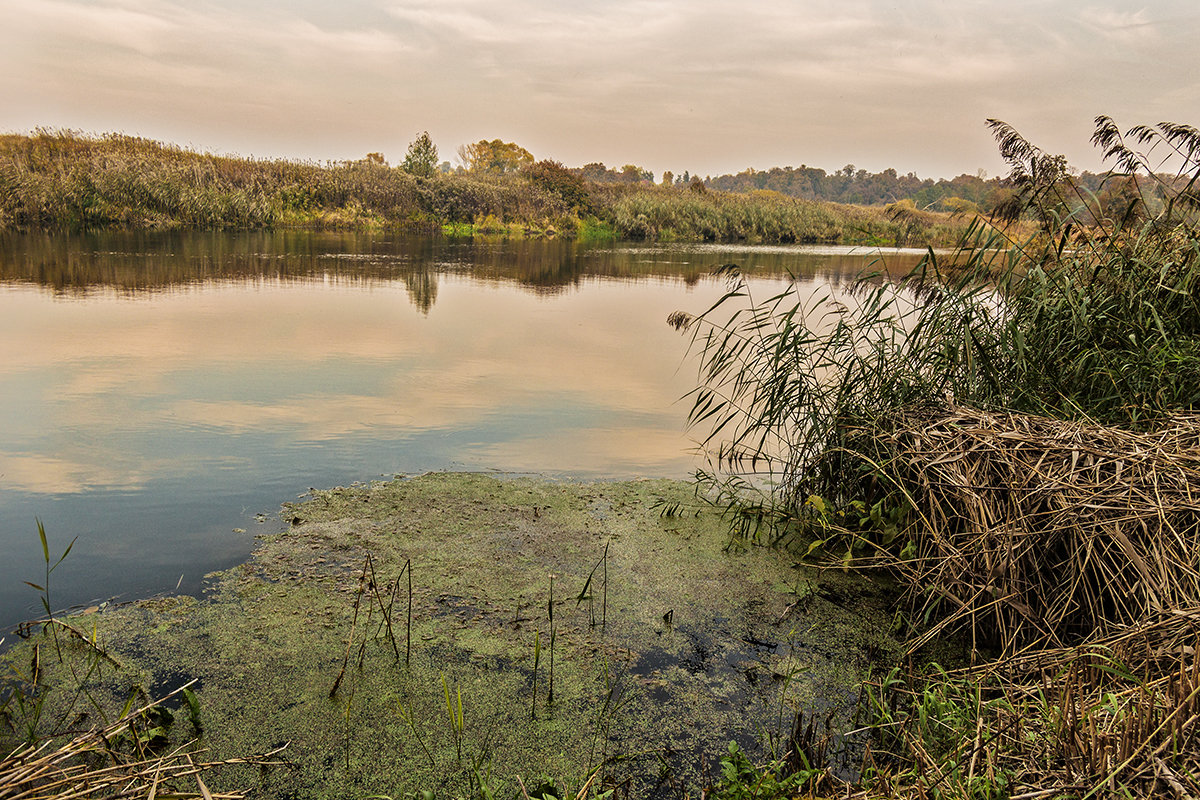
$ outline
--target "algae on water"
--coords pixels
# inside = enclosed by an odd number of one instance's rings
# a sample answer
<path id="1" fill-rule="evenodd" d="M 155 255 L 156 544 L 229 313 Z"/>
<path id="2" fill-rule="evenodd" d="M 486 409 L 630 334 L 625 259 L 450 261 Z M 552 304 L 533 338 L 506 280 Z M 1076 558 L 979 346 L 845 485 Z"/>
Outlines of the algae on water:
<path id="1" fill-rule="evenodd" d="M 148 600 L 87 617 L 107 651 L 125 667 L 93 676 L 93 696 L 117 703 L 132 684 L 147 693 L 195 678 L 203 728 L 199 743 L 217 757 L 246 755 L 286 744 L 290 768 L 229 767 L 213 779 L 221 787 L 251 789 L 263 797 L 405 796 L 430 788 L 440 797 L 520 796 L 519 778 L 527 787 L 546 780 L 574 795 L 591 778 L 593 790 L 623 785 L 640 797 L 699 795 L 731 738 L 759 758 L 782 746 L 797 708 L 837 721 L 851 710 L 870 654 L 889 649 L 887 603 L 869 582 L 801 570 L 785 552 L 732 546 L 720 516 L 695 502 L 691 487 L 680 482 L 569 483 L 441 473 L 320 492 L 283 510 L 291 528 L 263 539 L 249 563 L 211 576 L 208 597 Z M 48 694 L 47 708 L 79 697 L 62 690 Z M 660 515 L 661 500 L 696 512 Z M 196 732 L 178 723 L 171 736 L 181 742 Z M 68 680 L 65 670 L 48 671 L 45 681 Z M 412 625 L 408 628 L 408 577 L 412 577 Z M 554 575 L 553 632 L 550 626 L 550 575 Z"/>

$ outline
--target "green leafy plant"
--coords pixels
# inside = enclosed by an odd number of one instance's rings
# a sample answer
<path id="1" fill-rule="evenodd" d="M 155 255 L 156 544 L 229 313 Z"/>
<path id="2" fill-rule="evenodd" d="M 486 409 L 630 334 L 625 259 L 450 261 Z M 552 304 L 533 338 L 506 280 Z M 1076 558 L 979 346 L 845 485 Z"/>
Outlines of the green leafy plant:
<path id="1" fill-rule="evenodd" d="M 43 555 L 45 567 L 45 577 L 41 585 L 27 581 L 23 581 L 27 585 L 41 592 L 41 603 L 46 614 L 45 625 L 49 627 L 53 634 L 56 650 L 61 661 L 61 650 L 58 638 L 57 628 L 53 625 L 54 617 L 50 595 L 50 576 L 62 563 L 70 553 L 77 541 L 77 537 L 72 540 L 63 552 L 53 564 L 51 564 L 51 557 L 45 528 L 40 519 L 35 519 Z"/>
<path id="2" fill-rule="evenodd" d="M 756 766 L 735 742 L 730 742 L 727 752 L 721 759 L 721 777 L 709 796 L 717 800 L 785 800 L 800 794 L 815 778 L 824 773 L 824 769 L 805 769 L 789 774 L 782 760 L 774 761 L 762 766 Z"/>
<path id="3" fill-rule="evenodd" d="M 456 687 L 456 704 L 452 703 L 449 685 L 444 675 L 441 678 L 444 694 L 446 710 L 457 755 L 461 762 L 462 756 L 462 743 L 465 730 L 465 720 L 461 689 Z"/>

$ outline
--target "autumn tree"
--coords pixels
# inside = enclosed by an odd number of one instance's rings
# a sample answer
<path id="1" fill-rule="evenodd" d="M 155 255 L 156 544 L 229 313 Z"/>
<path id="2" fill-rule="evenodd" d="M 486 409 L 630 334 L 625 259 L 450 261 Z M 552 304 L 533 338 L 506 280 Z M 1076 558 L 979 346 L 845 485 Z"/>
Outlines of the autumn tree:
<path id="1" fill-rule="evenodd" d="M 609 182 L 611 179 L 611 173 L 602 162 L 591 162 L 575 171 L 585 180 L 598 183 Z"/>
<path id="2" fill-rule="evenodd" d="M 521 171 L 523 176 L 546 191 L 559 195 L 568 206 L 584 212 L 590 211 L 591 207 L 590 199 L 583 178 L 557 161 L 546 158 Z"/>
<path id="3" fill-rule="evenodd" d="M 631 183 L 639 183 L 646 182 L 653 183 L 654 179 L 654 173 L 635 164 L 627 164 L 622 167 L 620 178 L 622 182 Z"/>
<path id="4" fill-rule="evenodd" d="M 942 199 L 941 206 L 944 210 L 958 216 L 973 216 L 978 215 L 979 211 L 978 206 L 970 200 L 955 196 L 950 196 Z"/>
<path id="5" fill-rule="evenodd" d="M 1135 176 L 1112 174 L 1107 177 L 1100 192 L 1094 195 L 1090 203 L 1093 217 L 1098 221 L 1106 221 L 1110 224 L 1120 225 L 1128 229 L 1132 224 L 1146 217 L 1146 207 L 1144 195 Z"/>
<path id="6" fill-rule="evenodd" d="M 472 172 L 496 174 L 514 173 L 532 165 L 535 159 L 530 152 L 514 143 L 494 139 L 490 141 L 482 140 L 472 144 L 459 146 L 458 155 L 463 164 Z"/>
<path id="7" fill-rule="evenodd" d="M 405 172 L 420 177 L 431 177 L 437 169 L 438 161 L 438 151 L 436 146 L 432 141 L 427 131 L 418 135 L 414 141 L 410 144 L 402 166 Z"/>
<path id="8" fill-rule="evenodd" d="M 606 168 L 602 162 L 592 162 L 580 168 L 576 171 L 585 180 L 597 183 L 653 183 L 654 173 L 634 164 L 626 164 L 620 170 Z"/>

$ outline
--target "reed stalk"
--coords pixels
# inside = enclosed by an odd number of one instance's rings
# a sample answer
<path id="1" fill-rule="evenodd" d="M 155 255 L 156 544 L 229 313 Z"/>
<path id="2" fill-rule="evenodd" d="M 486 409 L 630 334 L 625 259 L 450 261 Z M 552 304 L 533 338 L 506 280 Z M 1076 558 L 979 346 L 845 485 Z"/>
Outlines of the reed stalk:
<path id="1" fill-rule="evenodd" d="M 550 573 L 549 581 L 548 619 L 549 629 L 549 681 L 547 701 L 549 706 L 553 706 L 554 700 L 554 661 L 556 634 L 556 630 L 554 620 L 554 597 L 553 593 L 554 575 Z"/>

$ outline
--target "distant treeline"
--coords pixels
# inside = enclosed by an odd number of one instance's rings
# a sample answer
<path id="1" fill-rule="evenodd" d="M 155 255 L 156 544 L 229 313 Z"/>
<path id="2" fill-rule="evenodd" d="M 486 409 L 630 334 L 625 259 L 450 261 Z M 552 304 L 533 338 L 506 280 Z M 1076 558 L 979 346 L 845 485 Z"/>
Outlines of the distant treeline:
<path id="1" fill-rule="evenodd" d="M 963 174 L 951 179 L 923 179 L 911 172 L 901 176 L 894 168 L 873 174 L 849 164 L 833 172 L 805 165 L 798 167 L 775 167 L 765 170 L 749 168 L 736 174 L 700 177 L 686 171 L 680 175 L 668 171 L 663 174 L 661 185 L 680 188 L 701 185 L 708 189 L 733 193 L 775 192 L 798 199 L 864 206 L 884 206 L 909 201 L 917 210 L 987 216 L 1015 202 L 1015 189 L 1009 176 L 986 178 L 982 172 L 976 175 Z M 1115 196 L 1131 196 L 1135 193 L 1118 174 L 1085 171 L 1070 178 L 1082 204 L 1093 200 L 1102 204 Z M 611 169 L 599 162 L 573 170 L 590 181 L 598 183 L 632 183 L 653 181 L 653 174 L 635 165 L 626 165 L 620 169 Z M 1174 185 L 1171 176 L 1159 176 L 1169 185 Z"/>
<path id="2" fill-rule="evenodd" d="M 206 154 L 126 135 L 89 136 L 67 131 L 38 131 L 34 135 L 0 135 L 0 231 L 140 229 L 247 229 L 269 227 L 351 228 L 387 226 L 465 234 L 604 236 L 634 239 L 834 243 L 925 246 L 951 244 L 970 221 L 967 215 L 931 211 L 922 200 L 871 206 L 857 198 L 851 203 L 804 196 L 769 184 L 724 187 L 724 179 L 651 182 L 649 173 L 637 167 L 609 171 L 598 163 L 574 170 L 552 160 L 534 161 L 527 151 L 507 142 L 481 142 L 461 151 L 473 159 L 470 168 L 451 171 L 435 168 L 437 153 L 426 134 L 413 144 L 403 166 L 391 167 L 379 153 L 357 161 L 324 163 L 251 159 Z M 824 177 L 853 186 L 860 182 L 860 173 Z M 822 174 L 804 169 L 779 171 L 780 175 Z"/>
<path id="3" fill-rule="evenodd" d="M 909 199 L 920 209 L 961 213 L 977 212 L 987 214 L 1013 201 L 1014 191 L 1008 178 L 963 174 L 951 179 L 923 179 L 911 172 L 901 176 L 894 168 L 871 174 L 850 164 L 832 173 L 808 166 L 775 168 L 764 170 L 748 169 L 737 174 L 703 178 L 704 185 L 718 190 L 736 192 L 771 190 L 796 198 L 862 205 L 883 205 Z M 1073 179 L 1079 188 L 1094 193 L 1101 193 L 1107 175 L 1084 171 Z M 679 182 L 687 182 L 687 173 Z"/>

